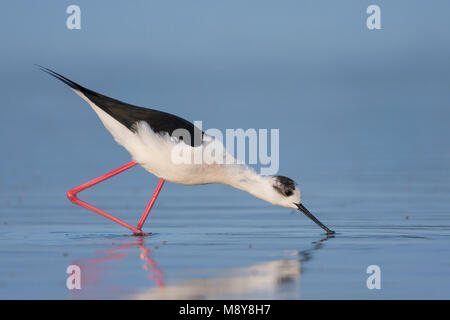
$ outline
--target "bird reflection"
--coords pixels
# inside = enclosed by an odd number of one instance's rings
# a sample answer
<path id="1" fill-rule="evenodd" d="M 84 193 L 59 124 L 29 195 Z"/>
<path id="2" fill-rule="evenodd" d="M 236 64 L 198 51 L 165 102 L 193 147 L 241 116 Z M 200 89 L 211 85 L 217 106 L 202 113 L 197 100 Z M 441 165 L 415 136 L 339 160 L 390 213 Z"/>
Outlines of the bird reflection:
<path id="1" fill-rule="evenodd" d="M 164 273 L 153 258 L 151 258 L 152 251 L 145 246 L 144 238 L 133 238 L 128 242 L 112 248 L 97 250 L 99 257 L 75 260 L 72 264 L 80 266 L 82 290 L 69 290 L 72 299 L 101 298 L 113 298 L 122 297 L 136 299 L 191 299 L 252 298 L 284 298 L 300 298 L 299 284 L 304 264 L 312 259 L 316 251 L 322 249 L 326 241 L 334 237 L 334 235 L 327 236 L 311 243 L 309 248 L 302 250 L 290 250 L 283 253 L 295 258 L 257 263 L 249 267 L 228 269 L 215 272 L 215 275 L 202 278 L 180 281 L 167 287 Z M 115 281 L 106 281 L 105 278 L 111 279 L 109 272 L 115 265 L 110 262 L 121 260 L 127 257 L 133 258 L 137 251 L 131 248 L 138 248 L 139 252 L 138 258 L 142 261 L 142 267 L 146 272 L 149 279 L 153 286 L 138 293 L 133 289 L 127 288 L 122 283 L 127 279 L 116 277 L 122 284 L 112 285 Z"/>
<path id="2" fill-rule="evenodd" d="M 299 257 L 295 260 L 278 260 L 260 263 L 244 268 L 236 268 L 222 272 L 220 277 L 212 277 L 183 281 L 179 283 L 161 288 L 152 288 L 131 296 L 134 299 L 200 299 L 243 298 L 274 298 L 274 293 L 278 299 L 284 293 L 289 298 L 295 297 L 300 298 L 298 288 L 303 264 L 312 259 L 314 251 L 320 250 L 324 246 L 324 242 L 334 237 L 332 234 L 312 243 L 312 247 L 302 251 L 297 250 L 289 251 L 289 255 Z M 282 286 L 284 290 L 279 290 Z"/>
<path id="3" fill-rule="evenodd" d="M 165 274 L 159 267 L 155 260 L 150 257 L 152 251 L 145 246 L 144 237 L 135 238 L 133 237 L 132 241 L 112 248 L 96 250 L 96 254 L 100 255 L 100 257 L 74 260 L 72 264 L 80 266 L 81 272 L 81 278 L 82 290 L 70 290 L 71 298 L 84 298 L 115 297 L 120 296 L 126 293 L 122 286 L 115 286 L 106 284 L 102 279 L 108 271 L 109 262 L 120 260 L 130 256 L 135 252 L 131 248 L 139 248 L 139 259 L 143 261 L 142 267 L 148 274 L 149 280 L 155 284 L 159 289 L 165 286 Z"/>

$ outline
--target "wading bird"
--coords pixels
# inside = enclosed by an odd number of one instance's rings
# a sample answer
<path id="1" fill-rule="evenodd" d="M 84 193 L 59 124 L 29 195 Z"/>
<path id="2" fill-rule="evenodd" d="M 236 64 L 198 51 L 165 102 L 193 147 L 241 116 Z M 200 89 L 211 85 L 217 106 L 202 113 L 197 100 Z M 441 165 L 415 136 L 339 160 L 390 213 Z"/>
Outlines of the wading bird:
<path id="1" fill-rule="evenodd" d="M 88 89 L 49 69 L 39 66 L 42 70 L 60 80 L 72 88 L 74 92 L 89 104 L 118 144 L 122 145 L 131 155 L 133 160 L 119 168 L 68 191 L 67 196 L 74 203 L 102 215 L 131 230 L 135 235 L 144 235 L 142 227 L 165 181 L 188 185 L 194 185 L 220 183 L 245 191 L 256 197 L 276 205 L 297 209 L 306 215 L 329 234 L 335 233 L 322 223 L 305 208 L 301 202 L 301 194 L 299 188 L 292 179 L 282 176 L 263 176 L 258 174 L 251 168 L 244 164 L 232 163 L 219 163 L 215 162 L 182 164 L 174 163 L 172 157 L 174 148 L 181 145 L 190 151 L 207 146 L 212 143 L 218 143 L 212 137 L 207 135 L 188 121 L 174 115 L 156 110 L 134 106 L 108 97 Z M 125 222 L 100 209 L 93 206 L 77 198 L 77 193 L 126 170 L 138 164 L 156 176 L 160 178 L 159 182 L 136 227 Z M 190 139 L 178 138 L 173 134 L 181 129 L 189 134 Z"/>

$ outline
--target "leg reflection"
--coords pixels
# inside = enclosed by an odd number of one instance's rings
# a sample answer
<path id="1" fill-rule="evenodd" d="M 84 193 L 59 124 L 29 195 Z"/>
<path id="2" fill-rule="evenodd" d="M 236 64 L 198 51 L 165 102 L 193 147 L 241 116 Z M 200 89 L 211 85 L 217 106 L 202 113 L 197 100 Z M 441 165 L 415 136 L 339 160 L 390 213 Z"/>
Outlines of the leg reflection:
<path id="1" fill-rule="evenodd" d="M 111 277 L 111 270 L 117 273 L 116 269 L 120 263 L 115 263 L 128 257 L 132 257 L 138 253 L 139 259 L 143 261 L 142 267 L 148 275 L 149 280 L 153 282 L 159 288 L 165 287 L 165 274 L 160 268 L 155 260 L 151 258 L 152 251 L 145 246 L 145 241 L 143 237 L 135 238 L 134 237 L 125 243 L 113 248 L 95 250 L 96 254 L 101 256 L 92 258 L 82 259 L 77 259 L 71 263 L 79 266 L 81 270 L 81 290 L 70 290 L 70 297 L 74 299 L 81 298 L 117 298 L 126 293 L 125 287 L 127 287 L 126 277 L 114 277 L 113 282 L 105 279 Z M 119 279 L 122 284 L 116 285 L 110 283 L 116 283 Z M 132 248 L 139 248 L 138 252 Z"/>

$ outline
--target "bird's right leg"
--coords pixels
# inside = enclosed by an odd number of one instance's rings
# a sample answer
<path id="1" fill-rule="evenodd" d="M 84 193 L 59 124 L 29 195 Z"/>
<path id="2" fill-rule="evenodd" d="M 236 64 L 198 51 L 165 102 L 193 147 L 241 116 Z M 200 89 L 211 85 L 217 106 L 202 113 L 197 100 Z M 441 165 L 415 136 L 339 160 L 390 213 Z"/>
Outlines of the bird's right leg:
<path id="1" fill-rule="evenodd" d="M 67 196 L 71 202 L 81 206 L 101 215 L 131 230 L 134 234 L 138 235 L 143 234 L 141 230 L 123 221 L 100 209 L 77 198 L 77 194 L 82 191 L 93 186 L 118 174 L 124 171 L 129 169 L 137 164 L 137 161 L 134 160 L 112 171 L 92 180 L 85 183 L 68 191 Z"/>

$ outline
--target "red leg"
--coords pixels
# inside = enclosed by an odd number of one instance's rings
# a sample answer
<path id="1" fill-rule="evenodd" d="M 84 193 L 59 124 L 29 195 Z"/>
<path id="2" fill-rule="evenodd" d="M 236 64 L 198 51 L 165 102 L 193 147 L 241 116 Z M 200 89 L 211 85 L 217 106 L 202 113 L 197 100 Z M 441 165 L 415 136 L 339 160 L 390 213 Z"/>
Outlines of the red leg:
<path id="1" fill-rule="evenodd" d="M 79 186 L 72 189 L 67 192 L 67 196 L 71 202 L 81 206 L 99 214 L 131 230 L 135 234 L 139 235 L 142 234 L 141 228 L 145 221 L 161 189 L 165 179 L 161 179 L 157 187 L 139 222 L 138 227 L 134 227 L 131 225 L 119 219 L 104 211 L 77 198 L 77 194 L 82 191 L 93 186 L 118 174 L 136 165 L 137 161 L 134 160 L 112 171 L 97 178 L 87 182 Z"/>
<path id="2" fill-rule="evenodd" d="M 136 228 L 139 230 L 141 230 L 143 225 L 145 222 L 150 211 L 158 196 L 160 191 L 164 184 L 165 180 L 161 178 L 159 181 L 157 186 L 144 211 L 138 223 Z"/>

